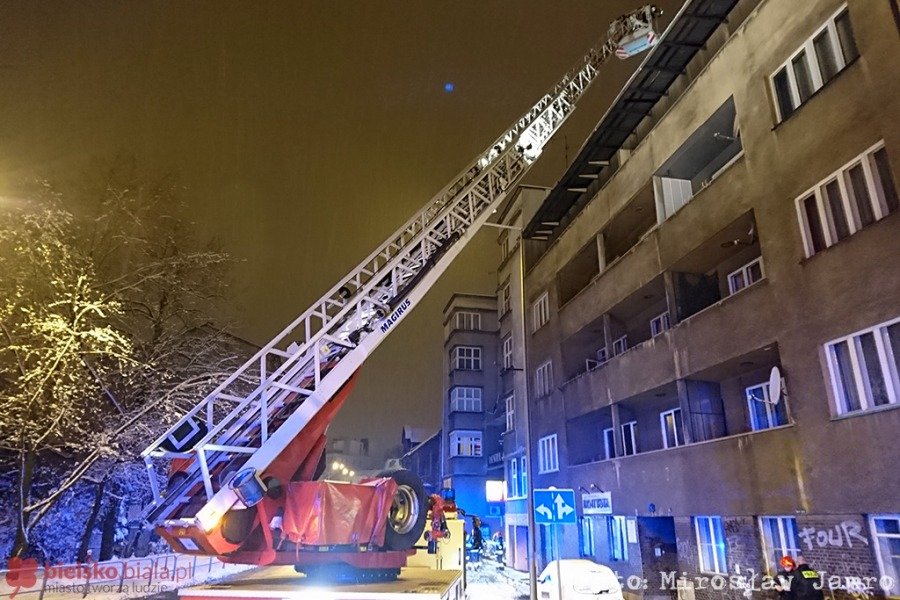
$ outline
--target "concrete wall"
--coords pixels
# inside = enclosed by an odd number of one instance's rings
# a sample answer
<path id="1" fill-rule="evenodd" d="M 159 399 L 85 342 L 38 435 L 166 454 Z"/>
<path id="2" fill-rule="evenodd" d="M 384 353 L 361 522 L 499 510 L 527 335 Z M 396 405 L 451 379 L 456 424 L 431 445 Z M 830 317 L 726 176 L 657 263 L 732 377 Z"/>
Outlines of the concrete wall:
<path id="1" fill-rule="evenodd" d="M 794 201 L 799 195 L 879 140 L 885 141 L 896 184 L 900 186 L 900 88 L 894 76 L 900 66 L 900 41 L 888 1 L 848 0 L 859 56 L 784 122 L 777 123 L 766 79 L 842 4 L 834 0 L 810 0 L 799 11 L 796 3 L 764 0 L 708 61 L 610 179 L 526 275 L 528 366 L 529 386 L 536 366 L 551 358 L 559 387 L 563 344 L 643 286 L 678 265 L 727 226 L 752 210 L 766 274 L 765 281 L 703 310 L 670 330 L 533 402 L 533 440 L 553 432 L 559 436 L 560 472 L 540 476 L 532 465 L 536 486 L 585 487 L 594 484 L 613 493 L 616 514 L 648 516 L 648 506 L 655 503 L 658 514 L 675 516 L 683 569 L 693 569 L 691 515 L 723 515 L 730 520 L 729 552 L 737 563 L 762 563 L 755 515 L 792 515 L 825 525 L 870 513 L 900 513 L 900 479 L 886 476 L 900 460 L 900 446 L 892 442 L 900 431 L 900 409 L 836 417 L 824 360 L 823 343 L 900 315 L 900 286 L 895 257 L 900 231 L 900 214 L 893 214 L 806 260 Z M 582 414 L 624 402 L 675 381 L 730 368 L 746 354 L 774 348 L 788 384 L 791 426 L 747 434 L 735 425 L 744 418 L 738 403 L 725 404 L 726 422 L 738 435 L 694 445 L 579 466 L 568 465 L 566 422 Z M 745 154 L 669 219 L 665 220 L 562 307 L 555 287 L 557 274 L 647 183 L 652 174 L 727 98 L 734 96 Z M 839 568 L 846 574 L 871 572 L 875 568 L 869 543 L 851 548 L 814 548 L 818 569 Z M 547 290 L 552 312 L 549 323 L 532 334 L 530 303 Z M 724 373 L 723 396 L 739 399 L 738 377 Z M 757 250 L 718 265 L 722 275 Z M 565 535 L 565 552 L 577 556 L 577 536 Z"/>

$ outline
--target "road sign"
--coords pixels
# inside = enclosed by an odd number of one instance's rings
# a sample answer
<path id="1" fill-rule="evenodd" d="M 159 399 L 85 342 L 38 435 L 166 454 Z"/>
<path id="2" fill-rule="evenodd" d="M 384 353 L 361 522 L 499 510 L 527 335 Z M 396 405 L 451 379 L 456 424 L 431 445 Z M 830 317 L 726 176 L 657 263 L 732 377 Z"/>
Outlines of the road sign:
<path id="1" fill-rule="evenodd" d="M 574 489 L 534 489 L 535 524 L 577 524 L 577 518 Z"/>

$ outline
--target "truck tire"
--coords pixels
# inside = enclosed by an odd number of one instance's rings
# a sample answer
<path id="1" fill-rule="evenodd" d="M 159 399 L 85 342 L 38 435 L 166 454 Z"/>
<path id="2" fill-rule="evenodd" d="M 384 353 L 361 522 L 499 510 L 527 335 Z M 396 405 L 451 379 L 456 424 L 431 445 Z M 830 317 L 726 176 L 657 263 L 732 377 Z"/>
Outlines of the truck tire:
<path id="1" fill-rule="evenodd" d="M 419 476 L 408 470 L 400 470 L 384 472 L 380 476 L 393 478 L 398 487 L 388 516 L 385 534 L 384 549 L 389 550 L 406 550 L 412 548 L 419 540 L 425 529 L 428 507 L 428 499 L 422 482 Z"/>

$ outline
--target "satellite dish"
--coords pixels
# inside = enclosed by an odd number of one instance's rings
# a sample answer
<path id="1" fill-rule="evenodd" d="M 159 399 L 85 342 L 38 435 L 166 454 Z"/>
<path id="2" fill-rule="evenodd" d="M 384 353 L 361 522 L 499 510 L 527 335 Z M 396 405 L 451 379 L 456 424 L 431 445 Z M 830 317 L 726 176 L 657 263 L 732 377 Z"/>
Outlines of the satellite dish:
<path id="1" fill-rule="evenodd" d="M 776 366 L 772 368 L 768 382 L 769 386 L 769 399 L 772 404 L 776 404 L 780 401 L 783 391 L 783 380 L 779 368 Z"/>

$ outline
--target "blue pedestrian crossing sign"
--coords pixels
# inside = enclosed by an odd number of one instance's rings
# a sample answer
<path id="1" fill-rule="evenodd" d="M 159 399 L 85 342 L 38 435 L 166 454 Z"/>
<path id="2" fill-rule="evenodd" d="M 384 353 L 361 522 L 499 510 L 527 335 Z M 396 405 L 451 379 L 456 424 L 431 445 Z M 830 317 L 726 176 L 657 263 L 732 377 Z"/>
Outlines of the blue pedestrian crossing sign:
<path id="1" fill-rule="evenodd" d="M 577 524 L 577 518 L 574 489 L 551 489 L 534 489 L 534 498 L 535 524 Z"/>

